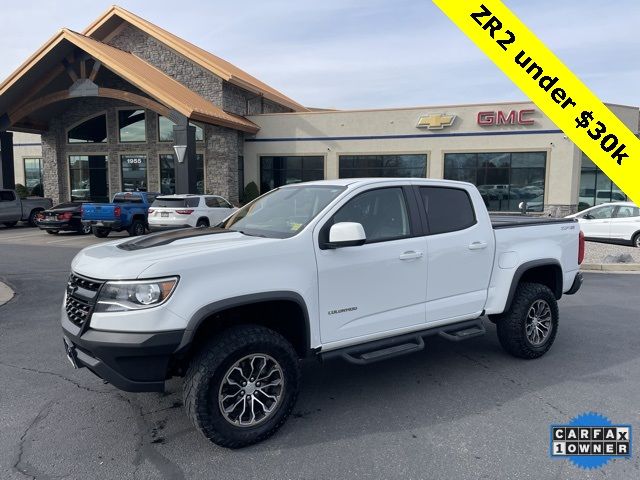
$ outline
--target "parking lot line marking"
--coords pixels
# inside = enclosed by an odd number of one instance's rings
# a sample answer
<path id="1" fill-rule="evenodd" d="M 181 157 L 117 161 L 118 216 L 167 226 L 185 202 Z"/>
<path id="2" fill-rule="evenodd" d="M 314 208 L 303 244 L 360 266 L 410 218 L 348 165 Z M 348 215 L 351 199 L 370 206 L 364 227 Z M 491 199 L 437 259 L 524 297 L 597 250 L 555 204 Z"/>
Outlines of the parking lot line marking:
<path id="1" fill-rule="evenodd" d="M 36 237 L 43 234 L 41 233 L 43 232 L 34 232 L 30 234 L 25 234 L 16 236 L 6 237 L 0 236 L 0 242 L 3 241 L 8 240 L 25 238 Z"/>

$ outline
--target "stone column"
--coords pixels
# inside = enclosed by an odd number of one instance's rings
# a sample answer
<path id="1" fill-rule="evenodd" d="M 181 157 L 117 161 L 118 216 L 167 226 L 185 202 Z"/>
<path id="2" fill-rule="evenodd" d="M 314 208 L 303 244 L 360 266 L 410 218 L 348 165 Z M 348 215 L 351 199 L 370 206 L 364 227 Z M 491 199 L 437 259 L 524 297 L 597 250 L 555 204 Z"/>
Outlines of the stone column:
<path id="1" fill-rule="evenodd" d="M 173 129 L 174 135 L 174 145 L 187 145 L 184 161 L 179 163 L 177 156 L 175 159 L 176 185 L 175 190 L 177 194 L 197 193 L 196 156 L 195 126 L 189 126 L 186 118 L 184 122 L 174 125 Z"/>
<path id="2" fill-rule="evenodd" d="M 14 155 L 13 154 L 13 132 L 0 132 L 0 187 L 7 189 L 15 189 Z"/>

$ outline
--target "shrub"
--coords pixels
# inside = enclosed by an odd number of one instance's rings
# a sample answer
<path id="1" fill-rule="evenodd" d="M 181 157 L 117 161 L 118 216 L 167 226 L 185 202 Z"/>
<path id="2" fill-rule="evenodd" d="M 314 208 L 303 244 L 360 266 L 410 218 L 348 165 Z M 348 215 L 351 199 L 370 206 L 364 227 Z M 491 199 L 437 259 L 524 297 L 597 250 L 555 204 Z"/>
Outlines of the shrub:
<path id="1" fill-rule="evenodd" d="M 15 187 L 16 194 L 17 194 L 19 198 L 23 199 L 27 197 L 29 195 L 29 191 L 28 190 L 24 185 L 20 184 L 16 184 Z"/>
<path id="2" fill-rule="evenodd" d="M 250 202 L 259 196 L 259 191 L 256 183 L 252 181 L 248 184 L 246 186 L 241 200 L 242 204 L 246 204 Z"/>
<path id="3" fill-rule="evenodd" d="M 31 193 L 32 196 L 36 196 L 43 197 L 44 195 L 43 187 L 42 183 L 38 183 L 32 188 Z"/>

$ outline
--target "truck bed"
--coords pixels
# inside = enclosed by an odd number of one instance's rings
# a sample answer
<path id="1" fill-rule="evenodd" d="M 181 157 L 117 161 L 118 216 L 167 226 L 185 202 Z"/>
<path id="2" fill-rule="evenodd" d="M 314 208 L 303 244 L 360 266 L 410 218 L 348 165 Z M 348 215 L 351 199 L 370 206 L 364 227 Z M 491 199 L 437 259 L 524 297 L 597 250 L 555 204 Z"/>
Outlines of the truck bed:
<path id="1" fill-rule="evenodd" d="M 490 214 L 491 222 L 494 229 L 511 228 L 517 227 L 534 226 L 549 224 L 570 223 L 577 222 L 576 218 L 564 218 L 542 217 L 538 217 L 526 215 L 518 215 Z"/>

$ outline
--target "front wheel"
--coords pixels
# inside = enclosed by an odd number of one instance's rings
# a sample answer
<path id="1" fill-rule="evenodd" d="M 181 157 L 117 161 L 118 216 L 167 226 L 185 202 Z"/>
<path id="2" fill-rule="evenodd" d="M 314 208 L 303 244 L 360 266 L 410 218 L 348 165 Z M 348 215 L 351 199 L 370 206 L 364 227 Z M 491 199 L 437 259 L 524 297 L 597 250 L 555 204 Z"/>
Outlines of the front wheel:
<path id="1" fill-rule="evenodd" d="M 109 228 L 99 227 L 93 227 L 92 230 L 93 234 L 98 238 L 105 238 L 109 236 L 110 230 Z"/>
<path id="2" fill-rule="evenodd" d="M 298 394 L 300 373 L 297 355 L 291 344 L 279 334 L 267 328 L 251 325 L 244 325 L 230 328 L 212 339 L 208 346 L 199 352 L 190 363 L 184 382 L 184 404 L 188 415 L 197 429 L 213 442 L 223 447 L 238 448 L 259 442 L 274 434 L 285 422 L 293 408 Z"/>
<path id="3" fill-rule="evenodd" d="M 556 298 L 552 291 L 545 285 L 534 283 L 521 283 L 517 288 L 510 309 L 506 312 L 496 317 L 497 332 L 500 343 L 504 350 L 516 357 L 527 359 L 533 359 L 542 356 L 549 350 L 555 339 L 558 329 L 559 313 Z"/>
<path id="4" fill-rule="evenodd" d="M 92 233 L 92 229 L 91 225 L 87 224 L 82 224 L 80 228 L 78 229 L 78 233 L 83 235 L 87 235 Z"/>
<path id="5" fill-rule="evenodd" d="M 633 238 L 633 244 L 635 247 L 640 248 L 640 232 L 638 232 Z"/>

